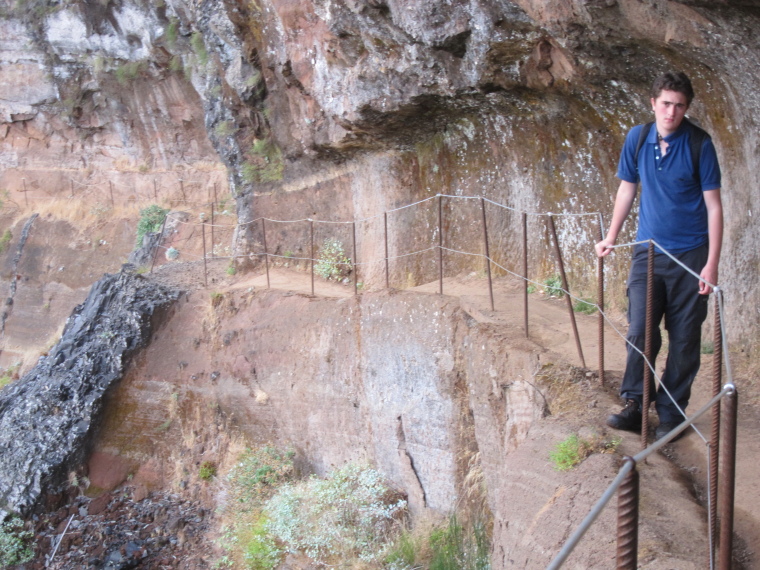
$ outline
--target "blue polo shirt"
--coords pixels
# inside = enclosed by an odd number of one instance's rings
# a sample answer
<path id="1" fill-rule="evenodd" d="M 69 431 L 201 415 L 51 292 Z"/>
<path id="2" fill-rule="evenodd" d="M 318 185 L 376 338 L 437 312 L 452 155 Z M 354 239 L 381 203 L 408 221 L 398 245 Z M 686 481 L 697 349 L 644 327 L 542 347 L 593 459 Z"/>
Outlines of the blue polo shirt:
<path id="1" fill-rule="evenodd" d="M 721 174 L 714 145 L 709 137 L 705 138 L 701 151 L 698 176 L 694 175 L 690 145 L 690 129 L 684 121 L 677 131 L 663 139 L 670 144 L 667 153 L 663 157 L 658 143 L 656 127 L 652 126 L 645 142 L 639 151 L 638 168 L 632 163 L 642 126 L 636 126 L 628 133 L 621 154 L 617 175 L 621 180 L 642 185 L 637 237 L 637 241 L 653 239 L 670 253 L 678 253 L 694 249 L 708 242 L 707 210 L 702 192 L 719 189 L 721 185 Z"/>

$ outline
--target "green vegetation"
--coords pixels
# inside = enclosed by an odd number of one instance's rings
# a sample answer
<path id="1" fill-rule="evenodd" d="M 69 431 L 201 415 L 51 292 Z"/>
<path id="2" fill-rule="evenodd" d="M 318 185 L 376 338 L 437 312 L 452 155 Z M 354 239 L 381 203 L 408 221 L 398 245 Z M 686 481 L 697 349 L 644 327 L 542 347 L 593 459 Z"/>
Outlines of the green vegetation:
<path id="1" fill-rule="evenodd" d="M 207 65 L 209 58 L 208 52 L 201 32 L 197 31 L 192 34 L 190 42 L 193 50 L 198 59 L 198 61 L 203 68 Z"/>
<path id="2" fill-rule="evenodd" d="M 23 530 L 24 523 L 20 518 L 14 517 L 0 524 L 0 567 L 5 568 L 30 561 L 33 557 L 33 552 L 30 543 L 33 536 L 33 531 Z"/>
<path id="3" fill-rule="evenodd" d="M 180 255 L 180 254 L 179 250 L 178 250 L 172 246 L 170 246 L 166 251 L 165 256 L 167 260 L 174 261 L 178 259 Z"/>
<path id="4" fill-rule="evenodd" d="M 714 349 L 715 349 L 713 341 L 707 340 L 703 341 L 702 341 L 700 350 L 701 354 L 709 355 L 714 353 Z"/>
<path id="5" fill-rule="evenodd" d="M 580 463 L 594 452 L 603 453 L 614 453 L 623 439 L 614 436 L 611 440 L 597 439 L 587 440 L 579 438 L 575 433 L 564 440 L 556 444 L 554 449 L 549 455 L 557 471 L 565 471 L 571 469 Z"/>
<path id="6" fill-rule="evenodd" d="M 573 305 L 573 311 L 589 315 L 597 312 L 597 308 L 596 304 L 590 298 L 585 298 L 574 301 L 576 302 Z"/>
<path id="7" fill-rule="evenodd" d="M 173 55 L 169 63 L 169 69 L 173 72 L 180 72 L 184 71 L 184 64 L 182 58 L 178 55 Z"/>
<path id="8" fill-rule="evenodd" d="M 136 247 L 142 247 L 143 238 L 146 234 L 160 231 L 169 210 L 154 204 L 140 210 L 140 218 L 137 225 L 137 234 Z"/>
<path id="9" fill-rule="evenodd" d="M 0 239 L 0 253 L 5 252 L 9 245 L 12 238 L 12 234 L 10 229 L 6 229 L 2 236 Z"/>
<path id="10" fill-rule="evenodd" d="M 334 238 L 328 238 L 324 242 L 318 254 L 317 262 L 314 267 L 315 273 L 321 277 L 328 280 L 332 279 L 339 280 L 349 275 L 351 271 L 351 260 L 345 254 L 343 246 L 341 242 Z"/>
<path id="11" fill-rule="evenodd" d="M 226 269 L 226 274 L 232 276 L 234 276 L 237 272 L 237 270 L 234 264 L 234 262 L 230 262 L 230 263 Z"/>
<path id="12" fill-rule="evenodd" d="M 125 63 L 116 68 L 115 72 L 118 83 L 123 86 L 129 85 L 132 82 L 138 77 L 147 71 L 147 67 L 148 65 L 146 61 L 136 61 Z"/>
<path id="13" fill-rule="evenodd" d="M 385 485 L 378 471 L 350 463 L 333 472 L 324 479 L 313 477 L 295 484 L 284 485 L 266 504 L 265 511 L 269 517 L 268 530 L 291 551 L 302 551 L 312 559 L 325 563 L 332 560 L 372 562 L 383 558 L 383 551 L 397 528 L 397 521 L 403 518 L 406 512 L 406 501 Z"/>
<path id="14" fill-rule="evenodd" d="M 178 37 L 179 21 L 177 17 L 172 17 L 166 29 L 165 34 L 165 38 L 167 45 L 171 50 L 175 48 Z"/>
<path id="15" fill-rule="evenodd" d="M 527 293 L 530 294 L 534 293 L 536 290 L 536 286 L 532 284 L 529 284 L 527 288 Z"/>
<path id="16" fill-rule="evenodd" d="M 270 139 L 257 139 L 250 148 L 245 162 L 241 168 L 241 174 L 244 180 L 249 183 L 264 183 L 273 182 L 281 180 L 283 176 L 284 166 L 282 152 L 278 146 Z"/>
<path id="17" fill-rule="evenodd" d="M 20 366 L 20 362 L 11 366 L 4 370 L 0 376 L 0 390 L 7 385 L 13 380 L 18 378 L 18 370 Z"/>
<path id="18" fill-rule="evenodd" d="M 562 288 L 562 278 L 558 275 L 554 275 L 547 278 L 544 282 L 544 288 L 547 295 L 556 297 L 560 298 L 564 296 L 564 292 Z"/>
<path id="19" fill-rule="evenodd" d="M 200 464 L 198 475 L 201 480 L 205 481 L 209 481 L 215 477 L 217 473 L 217 467 L 213 462 L 209 461 L 205 461 Z"/>
<path id="20" fill-rule="evenodd" d="M 490 542 L 487 535 L 486 530 L 482 524 L 473 524 L 472 533 L 468 535 L 462 526 L 455 515 L 450 518 L 448 526 L 431 533 L 430 544 L 433 555 L 429 568 L 433 570 L 487 570 L 490 566 Z"/>
<path id="21" fill-rule="evenodd" d="M 237 131 L 234 122 L 229 120 L 219 122 L 214 129 L 215 134 L 220 138 L 226 138 L 234 135 Z"/>

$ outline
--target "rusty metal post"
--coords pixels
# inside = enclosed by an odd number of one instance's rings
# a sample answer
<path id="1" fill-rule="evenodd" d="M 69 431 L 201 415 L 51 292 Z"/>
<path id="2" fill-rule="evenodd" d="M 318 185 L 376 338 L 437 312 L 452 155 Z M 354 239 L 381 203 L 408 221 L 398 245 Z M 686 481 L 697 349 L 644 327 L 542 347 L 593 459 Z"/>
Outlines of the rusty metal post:
<path id="1" fill-rule="evenodd" d="M 494 299 L 492 281 L 490 256 L 488 235 L 486 215 L 485 205 L 485 201 L 483 197 L 481 197 L 481 206 L 483 227 L 485 252 L 488 283 L 490 299 L 490 305 L 492 312 L 494 309 Z"/>
<path id="2" fill-rule="evenodd" d="M 183 179 L 179 179 L 180 188 L 182 196 L 183 202 L 183 204 L 186 204 L 187 202 L 185 193 L 184 188 Z"/>
<path id="3" fill-rule="evenodd" d="M 734 515 L 735 471 L 738 398 L 738 393 L 734 387 L 734 391 L 725 398 L 726 406 L 725 414 L 726 420 L 724 425 L 725 429 L 723 436 L 723 471 L 721 479 L 720 502 L 720 513 L 721 523 L 720 527 L 719 570 L 730 570 L 732 566 L 732 558 Z"/>
<path id="4" fill-rule="evenodd" d="M 310 218 L 310 249 L 311 271 L 311 294 L 313 297 L 315 293 L 314 284 L 314 226 L 314 222 Z"/>
<path id="5" fill-rule="evenodd" d="M 388 227 L 387 212 L 384 212 L 384 231 L 385 253 L 385 273 L 386 289 L 389 289 L 389 265 L 388 242 Z"/>
<path id="6" fill-rule="evenodd" d="M 569 288 L 564 265 L 562 257 L 555 225 L 554 220 L 554 216 L 549 214 L 549 223 L 550 229 L 554 243 L 555 251 L 562 281 L 563 288 L 567 294 L 565 295 L 566 299 L 571 323 L 575 338 L 577 351 L 583 368 L 586 367 L 585 361 L 582 349 L 574 311 L 573 310 L 572 301 L 569 294 Z"/>
<path id="7" fill-rule="evenodd" d="M 597 256 L 598 290 L 597 303 L 599 308 L 598 323 L 598 358 L 599 380 L 601 386 L 605 386 L 605 359 L 604 310 L 604 258 Z M 599 230 L 600 240 L 604 239 L 602 232 L 601 222 Z"/>
<path id="8" fill-rule="evenodd" d="M 75 194 L 74 189 L 74 184 L 73 179 L 70 179 L 71 194 L 72 198 Z"/>
<path id="9" fill-rule="evenodd" d="M 154 198 L 157 202 L 158 201 L 157 184 L 155 177 L 153 181 L 154 193 Z"/>
<path id="10" fill-rule="evenodd" d="M 211 220 L 211 258 L 214 259 L 215 257 L 214 245 L 215 245 L 214 231 L 215 221 L 214 203 L 212 201 L 211 206 L 210 214 Z"/>
<path id="11" fill-rule="evenodd" d="M 113 191 L 113 186 L 112 181 L 109 180 L 109 188 L 111 203 L 112 209 L 116 207 L 115 206 Z"/>
<path id="12" fill-rule="evenodd" d="M 162 225 L 161 230 L 158 237 L 158 242 L 156 245 L 149 273 L 152 273 L 155 263 L 158 252 L 160 248 L 161 241 L 165 228 L 167 216 L 165 216 Z M 139 245 L 142 247 L 142 244 Z"/>
<path id="13" fill-rule="evenodd" d="M 264 250 L 265 262 L 267 282 L 267 289 L 271 288 L 270 284 L 269 261 L 268 249 L 267 245 L 265 220 L 262 216 L 262 230 Z M 313 285 L 312 288 L 313 291 Z"/>
<path id="14" fill-rule="evenodd" d="M 443 295 L 443 236 L 442 213 L 442 196 L 438 194 L 438 227 L 439 245 L 438 249 L 439 273 L 439 294 Z"/>
<path id="15" fill-rule="evenodd" d="M 653 293 L 654 295 L 654 261 L 655 257 L 654 242 L 650 240 L 648 251 L 647 277 L 645 329 L 644 369 L 643 378 L 642 417 L 641 440 L 642 449 L 646 449 L 648 442 L 649 416 L 649 410 L 651 399 L 651 390 L 653 382 L 652 369 L 650 365 L 652 361 Z"/>
<path id="16" fill-rule="evenodd" d="M 205 287 L 208 287 L 208 282 L 207 277 L 208 273 L 207 270 L 206 247 L 206 233 L 205 229 L 206 225 L 205 219 L 202 223 L 202 230 L 203 252 L 204 276 L 204 281 Z"/>
<path id="17" fill-rule="evenodd" d="M 717 534 L 718 508 L 719 470 L 720 435 L 720 424 L 721 416 L 720 403 L 712 408 L 712 434 L 709 449 L 709 530 L 710 534 L 709 547 L 709 554 L 710 568 L 714 567 Z M 713 294 L 713 301 L 715 306 L 713 326 L 714 330 L 713 371 L 713 397 L 718 395 L 722 388 L 722 326 L 719 297 L 723 293 L 719 291 Z"/>
<path id="18" fill-rule="evenodd" d="M 352 267 L 354 290 L 354 295 L 358 294 L 357 264 L 356 230 L 356 223 L 355 220 L 352 224 L 352 236 L 353 252 Z"/>
<path id="19" fill-rule="evenodd" d="M 27 191 L 26 180 L 25 178 L 22 178 L 23 188 L 25 199 L 25 204 L 28 209 L 28 205 L 29 207 Z"/>
<path id="20" fill-rule="evenodd" d="M 217 196 L 217 184 L 215 181 L 213 184 L 213 202 L 215 205 L 218 201 Z"/>
<path id="21" fill-rule="evenodd" d="M 627 456 L 623 460 L 633 464 L 632 469 L 626 476 L 619 489 L 618 498 L 617 543 L 616 566 L 617 570 L 635 570 L 637 566 L 639 502 L 639 475 L 633 457 Z"/>
<path id="22" fill-rule="evenodd" d="M 528 289 L 529 285 L 528 278 L 528 249 L 527 226 L 527 213 L 523 212 L 522 214 L 523 260 L 523 272 L 524 286 L 523 290 L 524 310 L 524 329 L 526 338 L 529 338 L 528 315 Z"/>

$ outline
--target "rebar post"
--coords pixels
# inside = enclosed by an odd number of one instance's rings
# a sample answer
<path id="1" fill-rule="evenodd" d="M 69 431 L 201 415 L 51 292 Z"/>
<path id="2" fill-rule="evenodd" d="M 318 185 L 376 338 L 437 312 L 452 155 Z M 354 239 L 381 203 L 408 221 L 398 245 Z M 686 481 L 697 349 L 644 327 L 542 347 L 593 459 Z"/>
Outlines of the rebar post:
<path id="1" fill-rule="evenodd" d="M 154 198 L 157 202 L 158 201 L 157 184 L 155 177 L 153 181 L 154 194 Z"/>
<path id="2" fill-rule="evenodd" d="M 389 265 L 388 242 L 388 227 L 387 212 L 384 212 L 384 232 L 385 254 L 385 273 L 386 289 L 389 289 Z"/>
<path id="3" fill-rule="evenodd" d="M 356 224 L 355 220 L 352 224 L 352 238 L 353 250 L 352 269 L 354 289 L 354 295 L 358 294 L 357 264 L 357 256 L 356 233 Z"/>
<path id="4" fill-rule="evenodd" d="M 719 467 L 720 437 L 720 426 L 721 414 L 720 405 L 715 405 L 712 410 L 712 434 L 709 449 L 709 500 L 709 530 L 710 534 L 709 547 L 709 554 L 710 568 L 714 568 L 717 532 L 718 511 Z M 714 331 L 713 370 L 713 397 L 720 393 L 722 386 L 722 321 L 721 321 L 719 296 L 723 292 L 717 291 L 713 296 L 715 308 L 713 325 Z"/>
<path id="5" fill-rule="evenodd" d="M 157 255 L 160 248 L 161 241 L 165 228 L 166 222 L 168 215 L 164 217 L 162 225 L 161 230 L 158 237 L 152 260 L 151 267 L 149 273 L 152 273 L 156 260 Z M 142 247 L 142 244 L 139 245 Z"/>
<path id="6" fill-rule="evenodd" d="M 208 274 L 207 270 L 206 247 L 206 231 L 205 233 L 206 222 L 207 221 L 203 220 L 202 225 L 202 231 L 203 253 L 204 275 L 204 284 L 207 289 L 208 285 L 207 276 Z"/>
<path id="7" fill-rule="evenodd" d="M 214 259 L 215 257 L 214 245 L 215 245 L 214 231 L 215 221 L 215 210 L 213 201 L 210 206 L 211 228 L 211 258 Z"/>
<path id="8" fill-rule="evenodd" d="M 109 180 L 109 189 L 111 202 L 112 210 L 115 206 L 115 205 L 113 193 L 113 185 L 112 181 Z"/>
<path id="9" fill-rule="evenodd" d="M 439 245 L 438 249 L 439 279 L 439 294 L 443 295 L 443 236 L 442 213 L 442 196 L 438 194 L 438 231 Z"/>
<path id="10" fill-rule="evenodd" d="M 185 193 L 184 188 L 183 179 L 179 179 L 180 188 L 183 201 L 183 204 L 187 202 Z"/>
<path id="11" fill-rule="evenodd" d="M 265 220 L 262 216 L 262 231 L 264 251 L 265 262 L 267 282 L 267 289 L 271 288 L 270 284 L 269 261 L 268 249 L 267 245 Z"/>
<path id="12" fill-rule="evenodd" d="M 74 183 L 72 178 L 70 181 L 71 193 L 72 198 L 75 194 L 74 189 Z"/>
<path id="13" fill-rule="evenodd" d="M 311 271 L 311 295 L 314 296 L 314 265 L 315 267 L 314 260 L 314 222 L 310 218 L 310 249 Z"/>
<path id="14" fill-rule="evenodd" d="M 554 220 L 554 215 L 548 215 L 550 229 L 554 243 L 556 255 L 562 282 L 562 286 L 566 294 L 566 298 L 569 315 L 576 343 L 578 354 L 583 368 L 587 367 L 585 361 L 580 341 L 580 338 L 569 292 L 569 288 L 560 248 Z"/>
<path id="15" fill-rule="evenodd" d="M 218 201 L 217 194 L 217 184 L 215 181 L 213 184 L 213 201 L 215 205 Z"/>
<path id="16" fill-rule="evenodd" d="M 492 281 L 490 256 L 488 234 L 486 214 L 485 205 L 485 201 L 483 197 L 481 197 L 481 207 L 484 239 L 485 257 L 488 281 L 491 311 L 494 311 L 494 299 Z"/>
<path id="17" fill-rule="evenodd" d="M 601 386 L 605 386 L 605 358 L 604 311 L 604 257 L 598 256 L 597 259 L 598 285 L 598 289 L 597 304 L 599 308 L 598 319 L 598 357 L 599 381 Z M 601 223 L 599 229 L 600 240 L 604 239 L 602 231 Z"/>
<path id="18" fill-rule="evenodd" d="M 29 207 L 27 191 L 26 180 L 25 178 L 22 178 L 23 188 L 25 199 L 25 204 L 28 209 L 28 205 Z"/>
<path id="19" fill-rule="evenodd" d="M 641 411 L 642 415 L 641 442 L 642 449 L 646 449 L 648 442 L 649 416 L 649 410 L 651 399 L 651 389 L 653 381 L 651 364 L 652 360 L 652 341 L 654 278 L 654 260 L 655 256 L 654 247 L 654 242 L 650 240 L 648 250 L 647 275 L 645 319 L 645 337 L 643 387 L 642 407 Z"/>
<path id="20" fill-rule="evenodd" d="M 732 566 L 734 511 L 736 444 L 738 399 L 738 391 L 734 388 L 733 392 L 725 397 L 726 406 L 723 439 L 723 455 L 722 459 L 723 471 L 721 479 L 720 504 L 720 521 L 719 570 L 730 570 Z"/>
<path id="21" fill-rule="evenodd" d="M 528 278 L 528 247 L 527 224 L 527 213 L 523 212 L 522 215 L 523 267 L 523 285 L 524 327 L 525 335 L 527 339 L 529 337 L 528 314 L 528 289 L 529 285 Z"/>
<path id="22" fill-rule="evenodd" d="M 631 471 L 625 477 L 619 489 L 618 496 L 617 543 L 616 566 L 617 570 L 635 570 L 637 566 L 638 534 L 639 502 L 639 475 L 635 461 L 631 456 L 625 456 L 624 461 L 633 463 Z"/>

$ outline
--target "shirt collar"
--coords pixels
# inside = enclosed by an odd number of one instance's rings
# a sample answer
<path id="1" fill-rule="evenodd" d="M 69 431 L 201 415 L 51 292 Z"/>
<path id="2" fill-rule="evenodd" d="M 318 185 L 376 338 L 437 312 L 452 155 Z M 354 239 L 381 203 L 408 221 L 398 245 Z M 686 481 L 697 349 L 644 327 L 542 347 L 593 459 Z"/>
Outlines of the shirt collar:
<path id="1" fill-rule="evenodd" d="M 671 143 L 683 135 L 687 131 L 688 127 L 686 118 L 684 118 L 681 123 L 678 129 L 673 133 L 663 138 L 665 142 Z M 658 143 L 657 134 L 656 123 L 654 123 L 647 137 L 647 143 Z"/>

